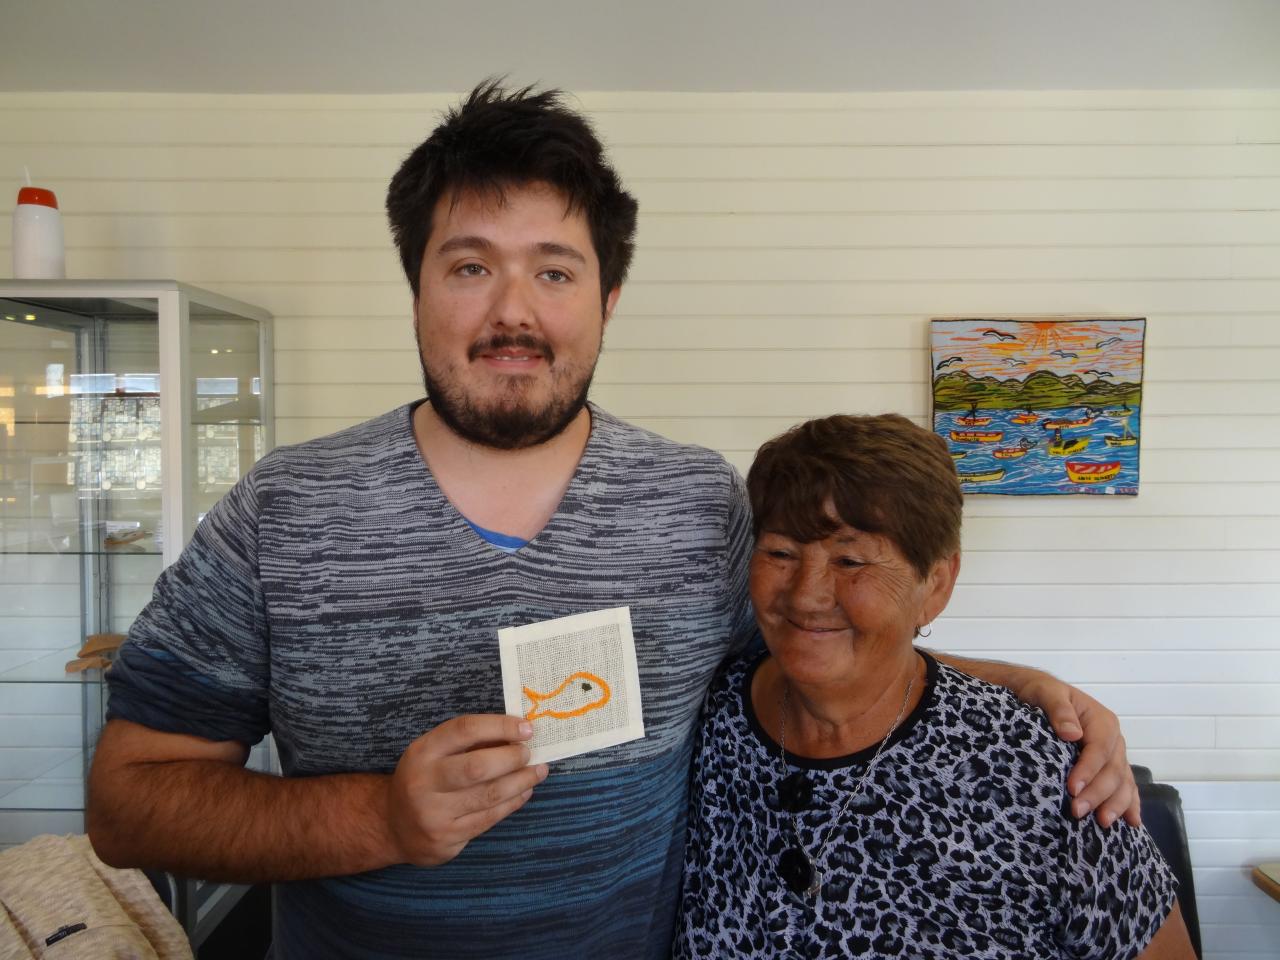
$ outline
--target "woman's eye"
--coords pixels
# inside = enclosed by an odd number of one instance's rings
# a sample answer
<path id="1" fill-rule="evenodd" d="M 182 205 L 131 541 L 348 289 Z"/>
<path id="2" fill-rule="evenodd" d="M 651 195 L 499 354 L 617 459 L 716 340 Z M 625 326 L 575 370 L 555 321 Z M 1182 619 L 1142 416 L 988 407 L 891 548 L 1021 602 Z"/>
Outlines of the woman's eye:
<path id="1" fill-rule="evenodd" d="M 846 569 L 854 569 L 859 568 L 865 565 L 863 562 L 854 558 L 846 557 L 837 558 L 837 565 Z"/>

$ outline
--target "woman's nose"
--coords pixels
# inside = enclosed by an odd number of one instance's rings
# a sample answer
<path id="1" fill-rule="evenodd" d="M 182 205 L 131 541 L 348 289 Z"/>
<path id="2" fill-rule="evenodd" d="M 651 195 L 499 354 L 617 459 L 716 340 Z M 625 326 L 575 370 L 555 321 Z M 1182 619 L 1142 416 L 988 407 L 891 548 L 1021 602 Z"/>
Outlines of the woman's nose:
<path id="1" fill-rule="evenodd" d="M 830 609 L 834 601 L 834 593 L 830 568 L 826 562 L 809 562 L 801 561 L 791 585 L 791 605 L 798 610 L 815 611 L 824 611 Z"/>

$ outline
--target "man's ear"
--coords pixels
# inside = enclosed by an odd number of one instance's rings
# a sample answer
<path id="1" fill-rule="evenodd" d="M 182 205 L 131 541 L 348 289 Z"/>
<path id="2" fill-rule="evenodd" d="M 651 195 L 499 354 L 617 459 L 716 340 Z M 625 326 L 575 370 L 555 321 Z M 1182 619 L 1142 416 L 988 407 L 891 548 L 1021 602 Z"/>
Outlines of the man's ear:
<path id="1" fill-rule="evenodd" d="M 621 286 L 617 286 L 610 291 L 605 301 L 604 308 L 603 324 L 607 325 L 612 316 L 621 293 Z"/>

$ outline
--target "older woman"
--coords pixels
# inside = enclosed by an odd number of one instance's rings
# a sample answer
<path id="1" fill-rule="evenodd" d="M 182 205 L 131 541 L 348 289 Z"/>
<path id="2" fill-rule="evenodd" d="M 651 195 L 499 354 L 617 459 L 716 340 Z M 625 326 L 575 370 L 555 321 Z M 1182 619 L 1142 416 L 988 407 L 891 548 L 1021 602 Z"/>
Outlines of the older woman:
<path id="1" fill-rule="evenodd" d="M 758 539 L 751 566 L 751 593 L 768 650 L 732 663 L 711 691 L 694 777 L 693 811 L 675 953 L 676 957 L 1149 958 L 1194 958 L 1176 903 L 1174 881 L 1148 835 L 1122 821 L 1106 829 L 1090 818 L 1075 820 L 1063 809 L 1064 785 L 1076 748 L 1055 738 L 1044 715 L 997 687 L 958 672 L 913 647 L 913 639 L 945 608 L 958 574 L 962 497 L 953 464 L 942 439 L 896 415 L 873 417 L 836 416 L 804 424 L 765 445 L 747 477 Z"/>

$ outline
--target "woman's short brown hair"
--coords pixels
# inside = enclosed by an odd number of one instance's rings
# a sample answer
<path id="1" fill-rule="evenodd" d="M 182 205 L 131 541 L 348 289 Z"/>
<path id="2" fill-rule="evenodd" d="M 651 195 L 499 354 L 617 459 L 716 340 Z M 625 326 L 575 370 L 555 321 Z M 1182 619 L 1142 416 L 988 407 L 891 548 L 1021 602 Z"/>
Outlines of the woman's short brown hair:
<path id="1" fill-rule="evenodd" d="M 836 415 L 805 422 L 769 441 L 759 450 L 746 478 L 757 537 L 762 530 L 775 531 L 804 542 L 823 539 L 844 523 L 858 530 L 884 535 L 893 541 L 923 578 L 937 561 L 959 550 L 963 499 L 956 471 L 944 439 L 895 413 L 875 416 Z M 833 506 L 839 521 L 827 511 Z"/>

